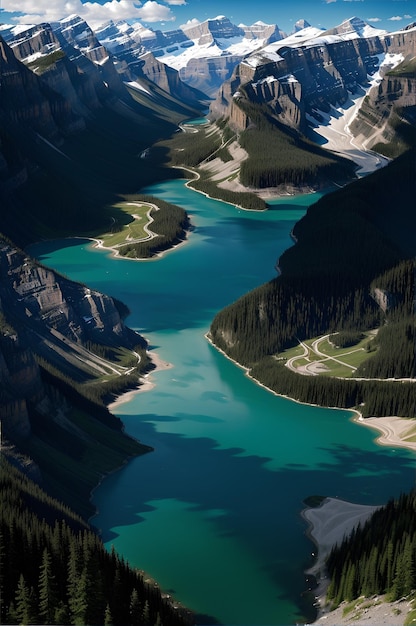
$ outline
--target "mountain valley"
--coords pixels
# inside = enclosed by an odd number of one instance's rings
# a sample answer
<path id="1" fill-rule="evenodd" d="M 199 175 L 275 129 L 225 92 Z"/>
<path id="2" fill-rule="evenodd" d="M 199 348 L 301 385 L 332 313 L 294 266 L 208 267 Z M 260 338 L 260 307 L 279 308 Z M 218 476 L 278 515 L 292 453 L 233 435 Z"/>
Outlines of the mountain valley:
<path id="1" fill-rule="evenodd" d="M 297 243 L 278 260 L 279 276 L 233 303 L 213 317 L 209 339 L 268 389 L 304 402 L 357 409 L 364 415 L 396 415 L 415 418 L 414 292 L 414 236 L 410 226 L 414 217 L 416 121 L 416 23 L 394 33 L 377 30 L 356 17 L 326 31 L 299 20 L 289 36 L 275 24 L 236 25 L 222 15 L 192 27 L 156 32 L 138 23 L 112 22 L 94 30 L 81 18 L 73 14 L 57 22 L 24 26 L 0 25 L 0 404 L 2 456 L 54 498 L 59 498 L 81 518 L 71 524 L 83 526 L 93 512 L 89 494 L 103 477 L 136 455 L 151 453 L 152 447 L 125 434 L 122 422 L 109 411 L 108 404 L 126 390 L 137 388 L 154 365 L 149 357 L 147 340 L 126 325 L 127 307 L 114 298 L 71 280 L 31 259 L 28 246 L 40 240 L 101 237 L 102 233 L 117 232 L 136 217 L 122 215 L 121 203 L 146 202 L 154 205 L 155 246 L 139 250 L 126 234 L 127 256 L 150 258 L 186 239 L 193 227 L 192 217 L 180 208 L 143 194 L 142 189 L 162 180 L 188 177 L 190 187 L 241 208 L 264 212 L 272 195 L 338 189 L 314 204 L 292 233 Z M 300 342 L 328 333 L 364 331 L 380 329 L 354 382 L 321 376 L 307 377 L 288 371 L 279 355 Z M 155 622 L 167 610 L 167 623 L 182 625 L 192 619 L 174 610 L 146 588 L 139 624 L 146 610 Z M 12 607 L 21 572 L 16 566 L 0 609 L 1 621 L 26 619 Z M 60 516 L 58 504 L 46 504 L 37 491 L 34 509 Z M 135 583 L 130 584 L 121 619 L 125 620 Z M 18 491 L 23 487 L 7 470 L 7 481 Z M 104 619 L 105 604 L 103 598 L 94 619 Z M 370 158 L 362 169 L 356 154 Z M 201 125 L 185 124 L 203 117 Z M 113 614 L 118 600 L 111 598 Z"/>

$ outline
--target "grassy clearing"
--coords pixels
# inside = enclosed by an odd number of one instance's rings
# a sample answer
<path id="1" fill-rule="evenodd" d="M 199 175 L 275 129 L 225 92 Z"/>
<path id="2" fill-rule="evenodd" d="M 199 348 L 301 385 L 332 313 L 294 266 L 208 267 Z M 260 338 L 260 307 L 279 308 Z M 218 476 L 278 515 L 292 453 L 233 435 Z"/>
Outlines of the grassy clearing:
<path id="1" fill-rule="evenodd" d="M 369 354 L 366 349 L 373 334 L 370 330 L 362 340 L 347 348 L 338 348 L 331 343 L 328 336 L 317 337 L 306 340 L 300 345 L 295 346 L 276 355 L 277 360 L 289 361 L 292 368 L 306 373 L 305 368 L 309 369 L 310 374 L 332 377 L 348 378 L 353 377 L 356 369 L 369 358 Z M 312 365 L 322 364 L 323 368 L 309 367 Z M 307 353 L 305 356 L 305 349 L 307 349 Z"/>
<path id="2" fill-rule="evenodd" d="M 100 239 L 105 247 L 117 247 L 128 243 L 141 241 L 149 238 L 149 233 L 147 229 L 153 220 L 151 219 L 150 214 L 153 208 L 151 204 L 138 201 L 139 202 L 123 202 L 112 205 L 107 211 L 109 220 L 111 227 L 109 231 L 104 233 L 97 233 L 96 237 Z"/>

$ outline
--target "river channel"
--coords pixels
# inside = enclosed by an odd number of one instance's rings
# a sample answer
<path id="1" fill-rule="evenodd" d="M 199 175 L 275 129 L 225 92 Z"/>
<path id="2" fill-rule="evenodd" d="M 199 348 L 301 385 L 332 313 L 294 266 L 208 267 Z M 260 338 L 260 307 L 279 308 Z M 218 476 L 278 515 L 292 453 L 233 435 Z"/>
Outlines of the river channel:
<path id="1" fill-rule="evenodd" d="M 301 196 L 275 200 L 268 212 L 248 212 L 187 189 L 183 180 L 169 180 L 143 191 L 184 207 L 190 215 L 194 227 L 186 243 L 156 259 L 142 262 L 116 258 L 85 240 L 69 240 L 33 245 L 30 253 L 53 268 L 125 302 L 131 310 L 127 323 L 146 337 L 153 352 L 172 367 L 152 373 L 153 389 L 134 395 L 116 408 L 129 434 L 154 447 L 154 451 L 136 459 L 103 481 L 92 497 L 98 512 L 93 520 L 109 549 L 113 546 L 133 565 L 151 574 L 163 589 L 196 613 L 198 624 L 257 625 L 291 625 L 312 620 L 315 614 L 303 571 L 313 563 L 314 546 L 306 535 L 306 525 L 301 515 L 305 498 L 318 494 L 365 504 L 380 504 L 414 486 L 414 457 L 409 451 L 375 445 L 375 431 L 353 424 L 351 412 L 302 405 L 274 395 L 248 378 L 245 372 L 212 347 L 204 337 L 216 312 L 249 290 L 276 276 L 275 265 L 281 253 L 292 244 L 290 230 L 318 195 Z"/>

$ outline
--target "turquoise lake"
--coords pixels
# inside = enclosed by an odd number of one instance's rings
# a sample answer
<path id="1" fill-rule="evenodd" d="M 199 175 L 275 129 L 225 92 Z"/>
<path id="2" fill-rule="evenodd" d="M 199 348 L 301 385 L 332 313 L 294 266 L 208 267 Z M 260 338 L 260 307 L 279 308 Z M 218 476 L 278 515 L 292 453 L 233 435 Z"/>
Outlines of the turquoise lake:
<path id="1" fill-rule="evenodd" d="M 133 395 L 132 399 L 116 408 L 129 434 L 154 447 L 154 451 L 135 459 L 103 481 L 92 497 L 99 513 L 92 520 L 109 549 L 112 545 L 133 565 L 148 572 L 162 588 L 196 613 L 198 624 L 257 625 L 292 625 L 313 620 L 315 615 L 303 570 L 312 565 L 314 546 L 306 535 L 307 526 L 300 514 L 306 497 L 318 494 L 365 504 L 381 504 L 414 486 L 414 457 L 409 451 L 375 445 L 375 432 L 352 422 L 352 412 L 306 406 L 275 396 L 249 379 L 242 370 L 213 348 L 204 337 L 216 312 L 246 292 L 276 276 L 275 265 L 281 253 L 292 244 L 290 231 L 317 195 L 276 200 L 268 212 L 249 212 L 208 198 L 185 187 L 183 179 L 150 187 L 144 191 L 186 208 L 194 227 L 186 243 L 156 259 L 141 262 L 116 258 L 82 239 L 37 244 L 30 249 L 43 263 L 125 302 L 131 310 L 127 323 L 146 337 L 152 351 L 173 367 L 152 373 L 153 390 Z"/>

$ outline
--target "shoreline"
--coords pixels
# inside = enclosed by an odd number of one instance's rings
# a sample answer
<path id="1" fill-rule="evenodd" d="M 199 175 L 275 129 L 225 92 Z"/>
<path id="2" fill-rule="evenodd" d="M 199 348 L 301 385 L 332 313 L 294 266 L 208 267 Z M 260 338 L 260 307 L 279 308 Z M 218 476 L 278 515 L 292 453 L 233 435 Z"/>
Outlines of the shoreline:
<path id="1" fill-rule="evenodd" d="M 304 573 L 315 578 L 317 586 L 311 590 L 315 599 L 314 605 L 317 610 L 317 616 L 313 624 L 331 626 L 346 626 L 350 625 L 361 626 L 403 626 L 407 613 L 411 608 L 411 602 L 404 598 L 393 602 L 388 601 L 385 596 L 373 596 L 369 599 L 362 596 L 350 602 L 343 601 L 337 608 L 332 610 L 326 599 L 326 591 L 330 581 L 325 568 L 325 560 L 334 546 L 342 542 L 344 536 L 349 534 L 356 525 L 365 523 L 380 506 L 361 505 L 334 498 L 326 498 L 319 506 L 304 509 L 301 514 L 303 518 L 308 524 L 306 534 L 318 549 L 318 556 L 316 562 Z"/>
<path id="2" fill-rule="evenodd" d="M 174 367 L 174 365 L 164 360 L 156 353 L 151 350 L 147 350 L 147 354 L 154 366 L 151 370 L 140 378 L 140 382 L 137 388 L 131 389 L 120 394 L 114 401 L 107 405 L 110 412 L 117 410 L 121 405 L 131 401 L 136 395 L 150 391 L 156 386 L 155 382 L 151 380 L 151 375 L 157 372 L 170 369 Z"/>
<path id="3" fill-rule="evenodd" d="M 305 533 L 311 540 L 318 550 L 316 562 L 304 572 L 316 579 L 317 587 L 314 592 L 317 598 L 324 596 L 329 582 L 326 576 L 325 562 L 334 546 L 341 543 L 344 537 L 350 534 L 353 528 L 363 523 L 379 508 L 384 505 L 365 505 L 357 504 L 333 497 L 326 497 L 318 507 L 307 507 L 301 511 L 302 518 L 309 524 Z"/>
<path id="4" fill-rule="evenodd" d="M 370 518 L 373 513 L 386 503 L 376 506 L 358 504 L 332 497 L 326 497 L 318 507 L 305 507 L 300 514 L 307 525 L 305 534 L 316 547 L 317 554 L 312 553 L 316 558 L 315 563 L 304 572 L 306 577 L 313 577 L 316 586 L 310 590 L 315 599 L 314 605 L 317 610 L 317 616 L 313 623 L 318 625 L 335 626 L 347 626 L 351 624 L 358 626 L 403 626 L 406 612 L 410 610 L 407 600 L 402 600 L 392 603 L 380 597 L 357 600 L 355 608 L 344 615 L 345 602 L 332 611 L 326 604 L 326 590 L 330 582 L 325 569 L 325 561 L 331 550 L 337 543 L 341 543 L 345 535 L 349 535 L 354 527 Z M 400 447 L 416 452 L 416 419 L 395 416 L 364 418 L 358 410 L 335 407 L 322 407 L 352 412 L 352 420 L 355 424 L 369 427 L 378 433 L 374 441 L 379 446 Z M 236 365 L 245 371 L 246 375 L 257 384 L 275 395 L 308 406 L 321 406 L 315 404 L 302 402 L 283 394 L 279 394 L 251 376 L 248 369 L 230 357 L 212 341 L 208 332 L 205 337 L 213 347 Z M 408 435 L 415 440 L 402 439 Z"/>
<path id="5" fill-rule="evenodd" d="M 416 419 L 395 416 L 377 417 L 370 417 L 364 418 L 360 412 L 356 409 L 352 409 L 339 407 L 325 407 L 321 405 L 301 401 L 284 394 L 281 394 L 271 389 L 250 375 L 250 370 L 233 359 L 214 343 L 207 332 L 204 336 L 211 345 L 219 352 L 245 372 L 248 378 L 271 393 L 275 395 L 306 406 L 311 406 L 343 411 L 348 411 L 352 413 L 352 421 L 360 425 L 366 426 L 374 430 L 378 431 L 379 435 L 376 439 L 377 445 L 396 446 L 403 447 L 409 450 L 416 451 Z M 408 433 L 409 429 L 414 429 L 414 441 L 408 441 L 400 438 Z"/>

